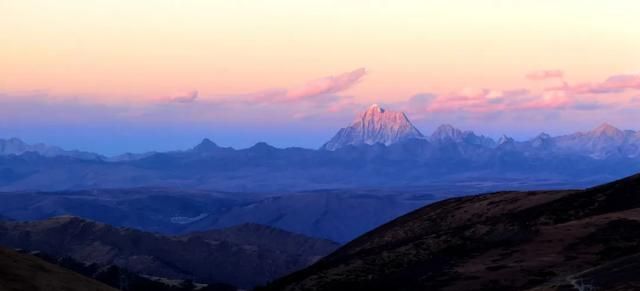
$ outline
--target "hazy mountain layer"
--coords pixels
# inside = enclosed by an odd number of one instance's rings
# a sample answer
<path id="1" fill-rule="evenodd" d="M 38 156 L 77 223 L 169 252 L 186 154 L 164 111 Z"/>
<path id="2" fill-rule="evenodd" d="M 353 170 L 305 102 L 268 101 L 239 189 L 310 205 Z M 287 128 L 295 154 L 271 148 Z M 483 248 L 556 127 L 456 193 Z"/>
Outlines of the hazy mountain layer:
<path id="1" fill-rule="evenodd" d="M 445 194 L 429 194 L 444 191 L 435 187 L 428 189 L 407 189 L 395 191 L 352 190 L 346 191 L 321 191 L 294 193 L 277 196 L 260 194 L 211 192 L 162 189 L 120 189 L 53 192 L 30 192 L 0 193 L 0 215 L 19 220 L 37 220 L 62 215 L 71 215 L 83 217 L 117 226 L 124 226 L 149 231 L 173 234 L 227 227 L 245 223 L 257 223 L 267 225 L 294 232 L 341 242 L 345 242 L 377 226 L 409 211 L 447 196 Z M 470 187 L 474 192 L 482 190 Z"/>
<path id="2" fill-rule="evenodd" d="M 26 143 L 19 139 L 15 138 L 8 139 L 0 139 L 0 156 L 15 155 L 19 155 L 30 152 L 37 153 L 43 156 L 50 157 L 63 156 L 89 160 L 97 160 L 106 159 L 103 156 L 93 153 L 74 150 L 68 151 L 55 146 L 52 146 L 40 143 L 31 145 Z"/>
<path id="3" fill-rule="evenodd" d="M 110 158 L 74 151 L 67 151 L 44 145 L 27 145 L 16 139 L 0 142 L 0 190 L 44 190 L 48 191 L 77 189 L 151 187 L 161 187 L 249 192 L 293 192 L 303 190 L 349 188 L 413 187 L 445 182 L 452 184 L 470 180 L 497 183 L 506 179 L 518 180 L 525 184 L 535 180 L 558 184 L 571 188 L 610 181 L 640 171 L 640 132 L 628 130 L 622 131 L 606 123 L 590 131 L 555 137 L 543 133 L 530 140 L 519 142 L 505 135 L 496 141 L 488 137 L 457 129 L 450 125 L 439 126 L 429 137 L 424 137 L 411 123 L 404 113 L 388 111 L 377 106 L 373 106 L 359 116 L 354 124 L 343 129 L 319 150 L 296 148 L 279 149 L 264 143 L 258 143 L 252 147 L 238 150 L 219 146 L 207 139 L 190 150 L 159 153 L 127 154 Z"/>

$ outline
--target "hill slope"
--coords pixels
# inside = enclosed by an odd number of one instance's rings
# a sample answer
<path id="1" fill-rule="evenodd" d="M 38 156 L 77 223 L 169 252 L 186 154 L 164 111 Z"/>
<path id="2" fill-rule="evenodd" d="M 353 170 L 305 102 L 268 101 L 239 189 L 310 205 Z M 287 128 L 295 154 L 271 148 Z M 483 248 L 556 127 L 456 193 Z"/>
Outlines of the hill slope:
<path id="1" fill-rule="evenodd" d="M 115 289 L 96 281 L 60 267 L 49 263 L 32 255 L 22 254 L 9 250 L 0 248 L 0 291 L 18 290 L 49 291 L 59 290 L 74 291 L 110 291 Z"/>
<path id="2" fill-rule="evenodd" d="M 640 283 L 638 267 L 640 250 L 640 175 L 590 189 L 569 191 L 506 192 L 451 199 L 430 205 L 399 218 L 353 241 L 311 267 L 281 279 L 268 286 L 267 290 L 577 290 L 572 287 L 587 282 L 602 290 L 637 290 Z"/>
<path id="3" fill-rule="evenodd" d="M 183 279 L 191 279 L 198 282 L 209 283 L 221 282 L 243 287 L 250 287 L 307 266 L 336 248 L 334 243 L 277 230 L 265 226 L 253 225 L 238 226 L 227 233 L 223 230 L 174 237 L 166 236 L 125 228 L 120 228 L 75 217 L 65 216 L 40 221 L 28 222 L 0 222 L 0 245 L 42 252 L 54 257 L 69 257 L 79 262 L 104 266 L 115 265 L 136 273 L 168 278 Z"/>

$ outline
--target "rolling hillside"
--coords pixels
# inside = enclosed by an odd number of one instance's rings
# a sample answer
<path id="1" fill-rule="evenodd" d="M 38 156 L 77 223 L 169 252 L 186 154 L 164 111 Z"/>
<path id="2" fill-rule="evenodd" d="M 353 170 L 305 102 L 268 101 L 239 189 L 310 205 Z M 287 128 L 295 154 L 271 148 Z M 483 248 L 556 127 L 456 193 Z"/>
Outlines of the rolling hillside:
<path id="1" fill-rule="evenodd" d="M 268 286 L 266 290 L 581 290 L 577 287 L 591 286 L 603 290 L 638 290 L 640 283 L 639 257 L 640 253 L 640 175 L 585 190 L 518 192 L 506 192 L 450 199 L 433 204 L 401 217 L 358 238 L 309 268 L 285 277 Z"/>

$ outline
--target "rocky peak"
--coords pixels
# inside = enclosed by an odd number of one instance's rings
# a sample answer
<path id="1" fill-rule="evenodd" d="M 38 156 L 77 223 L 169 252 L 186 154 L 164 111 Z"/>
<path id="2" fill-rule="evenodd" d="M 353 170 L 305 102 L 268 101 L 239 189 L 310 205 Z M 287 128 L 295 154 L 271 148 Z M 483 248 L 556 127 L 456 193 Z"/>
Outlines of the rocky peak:
<path id="1" fill-rule="evenodd" d="M 530 141 L 531 146 L 535 148 L 549 148 L 552 146 L 553 142 L 553 138 L 548 134 L 543 132 L 544 133 L 541 133 Z"/>
<path id="2" fill-rule="evenodd" d="M 377 104 L 372 104 L 365 113 L 365 114 L 380 113 L 384 113 L 385 111 L 384 109 Z"/>
<path id="3" fill-rule="evenodd" d="M 412 138 L 424 138 L 421 132 L 416 128 L 412 124 L 404 113 L 385 110 L 377 104 L 373 104 L 365 111 L 358 116 L 350 126 L 342 129 L 328 142 L 321 148 L 327 150 L 334 150 L 349 145 L 360 145 L 365 144 L 372 145 L 378 143 L 388 145 Z"/>
<path id="4" fill-rule="evenodd" d="M 5 139 L 0 139 L 0 153 L 18 153 L 26 150 L 27 146 L 28 145 L 21 140 L 17 138 L 10 138 L 10 139 L 3 140 Z"/>
<path id="5" fill-rule="evenodd" d="M 589 132 L 589 135 L 603 137 L 601 136 L 612 137 L 620 137 L 624 136 L 624 132 L 621 130 L 607 123 L 604 123 L 601 125 Z"/>
<path id="6" fill-rule="evenodd" d="M 514 139 L 506 135 L 503 135 L 498 139 L 497 144 L 499 145 L 510 144 L 514 143 Z"/>
<path id="7" fill-rule="evenodd" d="M 437 141 L 460 141 L 464 137 L 464 133 L 460 130 L 448 124 L 444 124 L 442 125 L 441 125 L 435 130 L 431 136 L 431 139 Z"/>
<path id="8" fill-rule="evenodd" d="M 548 134 L 543 132 L 544 133 L 540 133 L 536 138 L 537 139 L 544 140 L 549 139 L 552 137 Z"/>
<path id="9" fill-rule="evenodd" d="M 248 150 L 259 152 L 271 152 L 276 150 L 278 149 L 274 147 L 265 142 L 258 142 L 248 149 Z"/>
<path id="10" fill-rule="evenodd" d="M 193 150 L 196 151 L 202 152 L 205 151 L 209 151 L 219 149 L 219 146 L 209 139 L 208 138 L 204 138 L 197 146 L 195 146 Z"/>

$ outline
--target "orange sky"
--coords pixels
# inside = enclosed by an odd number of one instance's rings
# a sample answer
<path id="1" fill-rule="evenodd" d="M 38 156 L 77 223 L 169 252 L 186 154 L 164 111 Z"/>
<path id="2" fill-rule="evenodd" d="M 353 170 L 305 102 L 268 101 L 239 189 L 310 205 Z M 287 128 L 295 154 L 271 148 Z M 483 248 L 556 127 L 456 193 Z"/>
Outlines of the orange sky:
<path id="1" fill-rule="evenodd" d="M 313 80 L 366 67 L 367 73 L 359 83 L 344 92 L 362 103 L 400 101 L 420 92 L 445 92 L 469 88 L 511 89 L 537 86 L 523 76 L 531 71 L 557 69 L 565 71 L 565 78 L 573 83 L 601 81 L 612 75 L 640 72 L 640 1 L 595 1 L 585 0 L 491 1 L 463 0 L 441 1 L 160 1 L 50 1 L 9 0 L 0 2 L 0 92 L 46 91 L 51 97 L 72 95 L 89 102 L 112 103 L 153 100 L 196 89 L 202 98 L 211 99 L 279 88 L 298 88 Z"/>

